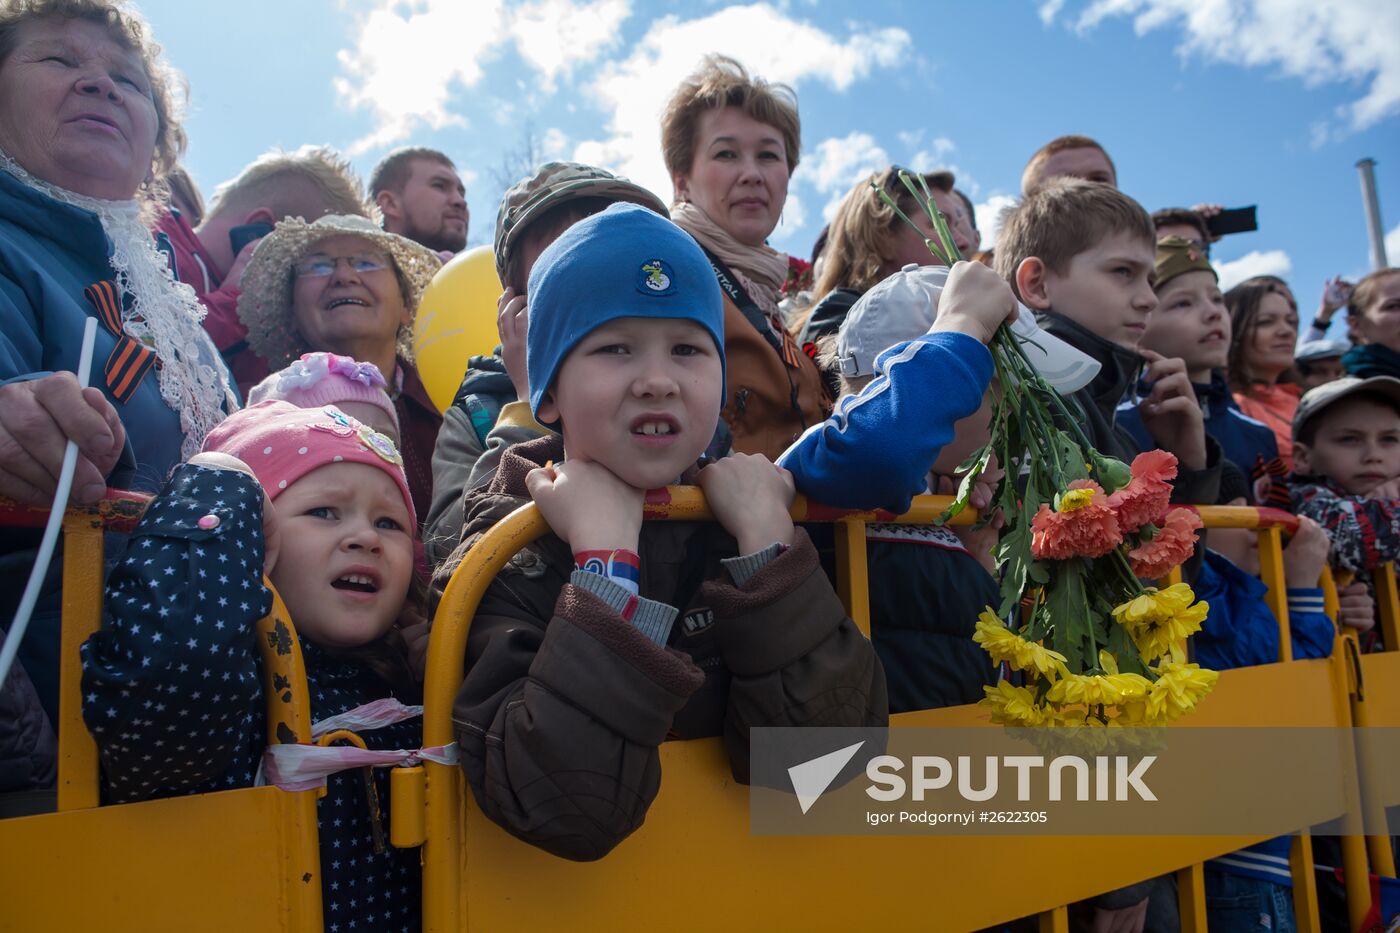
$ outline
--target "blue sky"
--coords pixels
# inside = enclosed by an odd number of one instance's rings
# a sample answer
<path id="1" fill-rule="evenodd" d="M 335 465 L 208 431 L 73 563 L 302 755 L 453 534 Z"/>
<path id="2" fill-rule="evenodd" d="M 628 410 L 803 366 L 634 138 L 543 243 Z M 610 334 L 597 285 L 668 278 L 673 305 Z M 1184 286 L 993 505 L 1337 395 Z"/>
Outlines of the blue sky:
<path id="1" fill-rule="evenodd" d="M 1150 209 L 1207 202 L 1259 206 L 1260 232 L 1228 237 L 1214 248 L 1226 281 L 1266 270 L 1288 278 L 1309 318 L 1325 277 L 1363 274 L 1370 263 L 1355 161 L 1375 157 L 1391 264 L 1400 258 L 1400 4 L 1358 0 L 1069 0 L 962 2 L 780 2 L 737 5 L 609 0 L 412 0 L 243 0 L 234 4 L 192 4 L 185 0 L 137 0 L 172 62 L 191 84 L 188 167 L 206 193 L 268 147 L 324 142 L 350 153 L 362 177 L 396 144 L 432 145 L 449 153 L 468 177 L 472 244 L 489 242 L 505 173 L 519 162 L 530 136 L 539 155 L 587 160 L 626 173 L 669 199 L 670 187 L 660 159 L 656 117 L 669 90 L 709 50 L 733 54 L 758 73 L 797 88 L 803 123 L 803 156 L 774 245 L 806 256 L 825 215 L 861 173 L 894 162 L 917 168 L 952 167 L 977 205 L 985 236 L 998 207 L 1017 194 L 1023 163 L 1040 144 L 1065 132 L 1085 133 L 1101 140 L 1117 163 L 1121 187 Z"/>

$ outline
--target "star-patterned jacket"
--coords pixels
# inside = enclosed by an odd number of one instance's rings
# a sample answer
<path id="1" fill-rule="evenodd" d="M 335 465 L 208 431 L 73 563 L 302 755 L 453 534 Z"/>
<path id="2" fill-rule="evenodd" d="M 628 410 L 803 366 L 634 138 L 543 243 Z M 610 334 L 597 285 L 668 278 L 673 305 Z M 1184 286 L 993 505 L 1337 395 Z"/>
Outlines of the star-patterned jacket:
<path id="1" fill-rule="evenodd" d="M 100 749 L 105 803 L 119 803 L 252 786 L 266 743 L 261 661 L 255 641 L 254 623 L 271 609 L 271 593 L 263 586 L 262 490 L 254 479 L 240 472 L 185 465 L 180 467 L 139 523 L 126 556 L 108 578 L 102 628 L 82 646 L 84 718 Z M 333 774 L 318 805 L 325 929 L 329 931 L 416 931 L 420 925 L 420 873 L 418 852 L 406 848 L 375 852 L 362 774 L 354 770 Z M 312 717 L 319 720 L 393 694 L 389 686 L 357 662 L 342 660 L 302 640 Z M 371 749 L 416 748 L 421 742 L 421 720 L 415 719 L 361 734 Z M 375 780 L 386 821 L 389 801 L 388 769 L 376 769 Z"/>

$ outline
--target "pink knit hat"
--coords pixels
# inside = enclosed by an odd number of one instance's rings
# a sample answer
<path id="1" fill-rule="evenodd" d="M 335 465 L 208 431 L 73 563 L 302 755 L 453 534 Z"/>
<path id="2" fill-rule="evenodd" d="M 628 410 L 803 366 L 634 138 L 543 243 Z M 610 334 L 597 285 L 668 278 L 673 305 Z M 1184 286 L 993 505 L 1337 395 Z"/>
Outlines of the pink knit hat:
<path id="1" fill-rule="evenodd" d="M 276 398 L 301 408 L 315 408 L 347 402 L 358 402 L 373 405 L 384 411 L 397 431 L 399 426 L 396 412 L 389 396 L 387 382 L 375 364 L 323 351 L 305 353 L 285 368 L 270 375 L 252 388 L 248 394 L 249 406 Z"/>
<path id="2" fill-rule="evenodd" d="M 402 459 L 393 441 L 332 406 L 299 408 L 285 401 L 269 400 L 252 405 L 228 417 L 206 436 L 202 450 L 231 454 L 248 465 L 273 501 L 281 492 L 314 469 L 336 462 L 362 463 L 385 471 L 396 483 L 412 521 L 411 527 L 416 528 L 416 515 L 402 465 Z"/>

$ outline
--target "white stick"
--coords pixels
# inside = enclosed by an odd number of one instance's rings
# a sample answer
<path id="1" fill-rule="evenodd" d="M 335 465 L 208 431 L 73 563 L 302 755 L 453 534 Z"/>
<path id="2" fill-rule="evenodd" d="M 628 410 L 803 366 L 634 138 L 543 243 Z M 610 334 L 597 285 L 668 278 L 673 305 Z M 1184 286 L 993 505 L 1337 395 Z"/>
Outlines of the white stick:
<path id="1" fill-rule="evenodd" d="M 67 442 L 54 498 L 38 553 L 17 611 L 0 652 L 0 687 L 5 683 L 28 625 L 52 558 L 71 488 L 78 450 L 76 443 L 70 438 Z M 97 319 L 90 316 L 86 321 L 77 374 L 80 386 L 84 389 L 88 386 L 94 347 Z"/>

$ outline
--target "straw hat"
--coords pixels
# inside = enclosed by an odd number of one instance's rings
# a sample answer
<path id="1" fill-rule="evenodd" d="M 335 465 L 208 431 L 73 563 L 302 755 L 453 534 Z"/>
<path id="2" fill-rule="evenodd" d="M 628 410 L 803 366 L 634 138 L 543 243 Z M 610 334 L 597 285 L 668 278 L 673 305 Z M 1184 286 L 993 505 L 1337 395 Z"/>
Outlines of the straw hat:
<path id="1" fill-rule="evenodd" d="M 284 218 L 257 246 L 241 280 L 241 294 L 237 305 L 238 316 L 247 329 L 250 349 L 266 359 L 274 371 L 286 366 L 313 348 L 306 346 L 294 325 L 292 315 L 293 266 L 321 241 L 344 234 L 363 238 L 392 257 L 411 322 L 424 290 L 443 263 L 433 251 L 404 237 L 385 231 L 368 218 L 348 215 L 326 215 L 311 223 L 296 217 Z M 397 352 L 402 358 L 412 361 L 411 326 L 399 330 Z"/>

